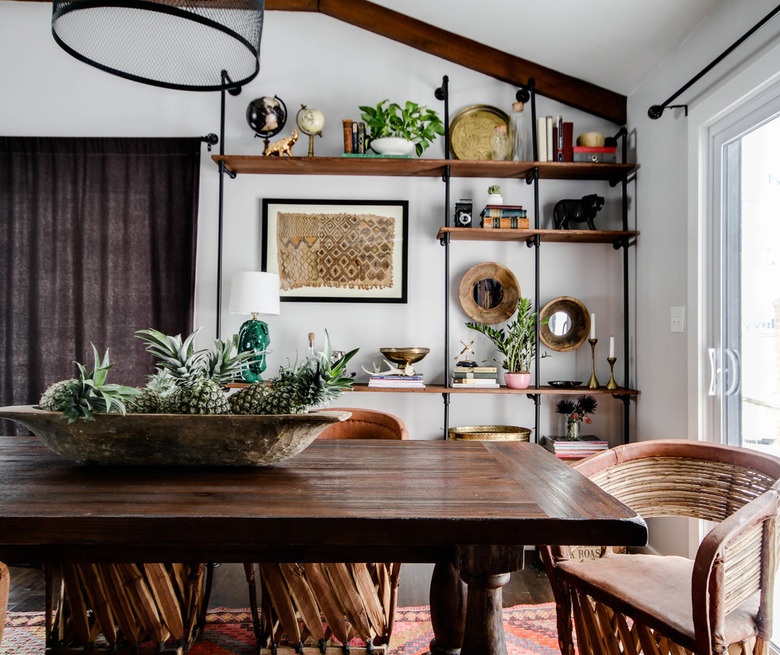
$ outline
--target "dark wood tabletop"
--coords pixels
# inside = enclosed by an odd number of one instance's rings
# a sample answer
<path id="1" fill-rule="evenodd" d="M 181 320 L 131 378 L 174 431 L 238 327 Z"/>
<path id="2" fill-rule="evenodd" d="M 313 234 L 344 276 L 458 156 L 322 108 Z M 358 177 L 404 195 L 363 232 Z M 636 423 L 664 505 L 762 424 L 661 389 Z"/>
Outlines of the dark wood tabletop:
<path id="1" fill-rule="evenodd" d="M 86 466 L 68 462 L 41 445 L 35 437 L 0 437 L 0 561 L 167 561 L 178 560 L 221 561 L 350 561 L 454 561 L 457 545 L 611 544 L 618 545 L 644 544 L 647 530 L 641 518 L 541 447 L 523 442 L 317 441 L 304 452 L 276 466 L 265 468 L 128 467 Z"/>

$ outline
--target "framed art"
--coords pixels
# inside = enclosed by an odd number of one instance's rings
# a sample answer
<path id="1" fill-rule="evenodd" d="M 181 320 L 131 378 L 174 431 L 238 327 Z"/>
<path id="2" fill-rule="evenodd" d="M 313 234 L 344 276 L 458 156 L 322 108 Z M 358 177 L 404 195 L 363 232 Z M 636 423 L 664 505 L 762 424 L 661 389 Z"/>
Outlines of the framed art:
<path id="1" fill-rule="evenodd" d="M 279 273 L 281 301 L 370 302 L 407 303 L 407 263 L 408 201 L 264 199 L 262 207 L 262 271 Z"/>

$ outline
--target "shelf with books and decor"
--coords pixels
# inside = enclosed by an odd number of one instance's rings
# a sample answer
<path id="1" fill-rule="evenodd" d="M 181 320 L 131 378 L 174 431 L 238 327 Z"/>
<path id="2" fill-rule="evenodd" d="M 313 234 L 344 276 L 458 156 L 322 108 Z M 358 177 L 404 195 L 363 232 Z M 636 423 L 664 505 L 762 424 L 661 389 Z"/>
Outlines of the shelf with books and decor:
<path id="1" fill-rule="evenodd" d="M 623 380 L 629 380 L 628 261 L 628 249 L 636 244 L 638 231 L 628 229 L 627 182 L 638 169 L 637 164 L 627 162 L 626 131 L 623 127 L 613 140 L 622 142 L 622 163 L 596 163 L 592 161 L 545 161 L 539 156 L 535 123 L 530 124 L 534 147 L 530 161 L 477 159 L 427 159 L 400 157 L 383 158 L 370 156 L 336 157 L 274 157 L 221 154 L 211 156 L 223 175 L 234 177 L 238 174 L 264 175 L 416 177 L 439 178 L 444 182 L 445 208 L 443 226 L 438 230 L 437 239 L 447 250 L 445 257 L 444 294 L 450 296 L 449 249 L 454 242 L 483 241 L 524 243 L 534 250 L 535 282 L 534 304 L 537 315 L 539 311 L 539 252 L 543 243 L 583 244 L 611 244 L 623 253 L 624 361 Z M 545 180 L 597 181 L 620 187 L 622 199 L 622 230 L 573 229 L 542 229 L 540 225 L 539 184 Z M 479 215 L 473 227 L 464 227 L 454 221 L 449 207 L 451 181 L 456 178 L 489 178 L 495 180 L 517 180 L 533 186 L 534 202 L 527 215 L 498 210 L 487 214 L 493 227 L 478 227 Z M 377 380 L 373 384 L 359 383 L 354 386 L 355 392 L 392 393 L 438 393 L 444 397 L 444 434 L 448 435 L 450 396 L 457 394 L 486 394 L 525 395 L 535 402 L 535 434 L 539 434 L 541 398 L 582 393 L 582 389 L 564 389 L 540 384 L 538 353 L 535 363 L 535 378 L 528 389 L 511 389 L 504 386 L 459 383 L 450 371 L 449 356 L 445 357 L 443 384 L 411 383 L 398 385 Z M 629 400 L 640 393 L 635 389 L 599 387 L 586 392 L 601 395 L 609 395 L 624 401 L 624 442 L 629 438 Z M 530 103 L 535 117 L 534 82 L 530 79 L 528 85 L 518 90 L 518 101 Z M 445 124 L 449 115 L 448 80 L 444 77 L 442 87 L 436 90 L 436 98 L 444 102 Z M 445 303 L 445 323 L 444 352 L 450 353 L 449 303 Z M 451 153 L 449 133 L 445 133 L 445 153 Z M 223 204 L 222 183 L 220 189 L 220 217 Z M 217 301 L 219 315 L 220 297 Z"/>

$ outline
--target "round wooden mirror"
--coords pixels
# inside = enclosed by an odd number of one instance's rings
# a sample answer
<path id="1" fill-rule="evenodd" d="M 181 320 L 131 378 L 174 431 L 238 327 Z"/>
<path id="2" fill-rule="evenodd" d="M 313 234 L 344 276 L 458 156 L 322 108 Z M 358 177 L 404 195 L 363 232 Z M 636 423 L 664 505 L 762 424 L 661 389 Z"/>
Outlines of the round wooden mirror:
<path id="1" fill-rule="evenodd" d="M 546 304 L 540 312 L 540 339 L 550 349 L 563 352 L 574 350 L 584 343 L 590 330 L 590 315 L 582 302 L 574 298 L 565 296 L 556 298 Z"/>
<path id="2" fill-rule="evenodd" d="M 507 268 L 494 262 L 486 262 L 474 266 L 465 273 L 459 285 L 459 299 L 464 312 L 475 321 L 485 324 L 497 324 L 507 319 L 513 315 L 517 307 L 520 296 L 520 289 L 518 281 L 512 272 Z"/>

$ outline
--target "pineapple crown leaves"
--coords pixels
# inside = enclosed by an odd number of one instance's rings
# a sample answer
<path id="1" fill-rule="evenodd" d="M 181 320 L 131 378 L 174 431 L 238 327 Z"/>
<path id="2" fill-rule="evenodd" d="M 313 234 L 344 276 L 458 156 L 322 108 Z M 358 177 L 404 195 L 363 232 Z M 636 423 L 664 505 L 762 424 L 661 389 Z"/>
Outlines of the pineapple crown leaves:
<path id="1" fill-rule="evenodd" d="M 68 392 L 61 408 L 64 417 L 71 423 L 80 418 L 90 420 L 94 411 L 110 412 L 113 406 L 121 413 L 125 415 L 126 409 L 125 403 L 138 394 L 138 390 L 128 386 L 113 384 L 106 384 L 107 373 L 113 366 L 109 359 L 109 348 L 102 359 L 93 343 L 94 367 L 89 373 L 83 364 L 75 362 L 79 372 L 79 378 L 69 383 Z"/>
<path id="2" fill-rule="evenodd" d="M 239 335 L 233 335 L 232 339 L 226 340 L 215 339 L 214 348 L 207 353 L 204 362 L 205 376 L 220 383 L 225 384 L 240 378 L 244 370 L 262 356 L 265 352 L 258 353 L 251 351 L 238 352 L 239 348 Z"/>
<path id="3" fill-rule="evenodd" d="M 194 341 L 201 328 L 193 332 L 183 340 L 181 335 L 170 336 L 151 328 L 149 329 L 136 331 L 135 335 L 146 342 L 146 350 L 159 360 L 158 368 L 168 370 L 176 380 L 178 385 L 191 386 L 205 376 L 205 360 L 208 351 L 202 350 L 195 351 Z"/>
<path id="4" fill-rule="evenodd" d="M 354 349 L 334 359 L 329 332 L 325 330 L 326 337 L 324 350 L 315 354 L 316 360 L 329 387 L 341 390 L 347 390 L 351 388 L 353 383 L 353 378 L 345 376 L 347 363 L 355 356 L 359 349 Z"/>

